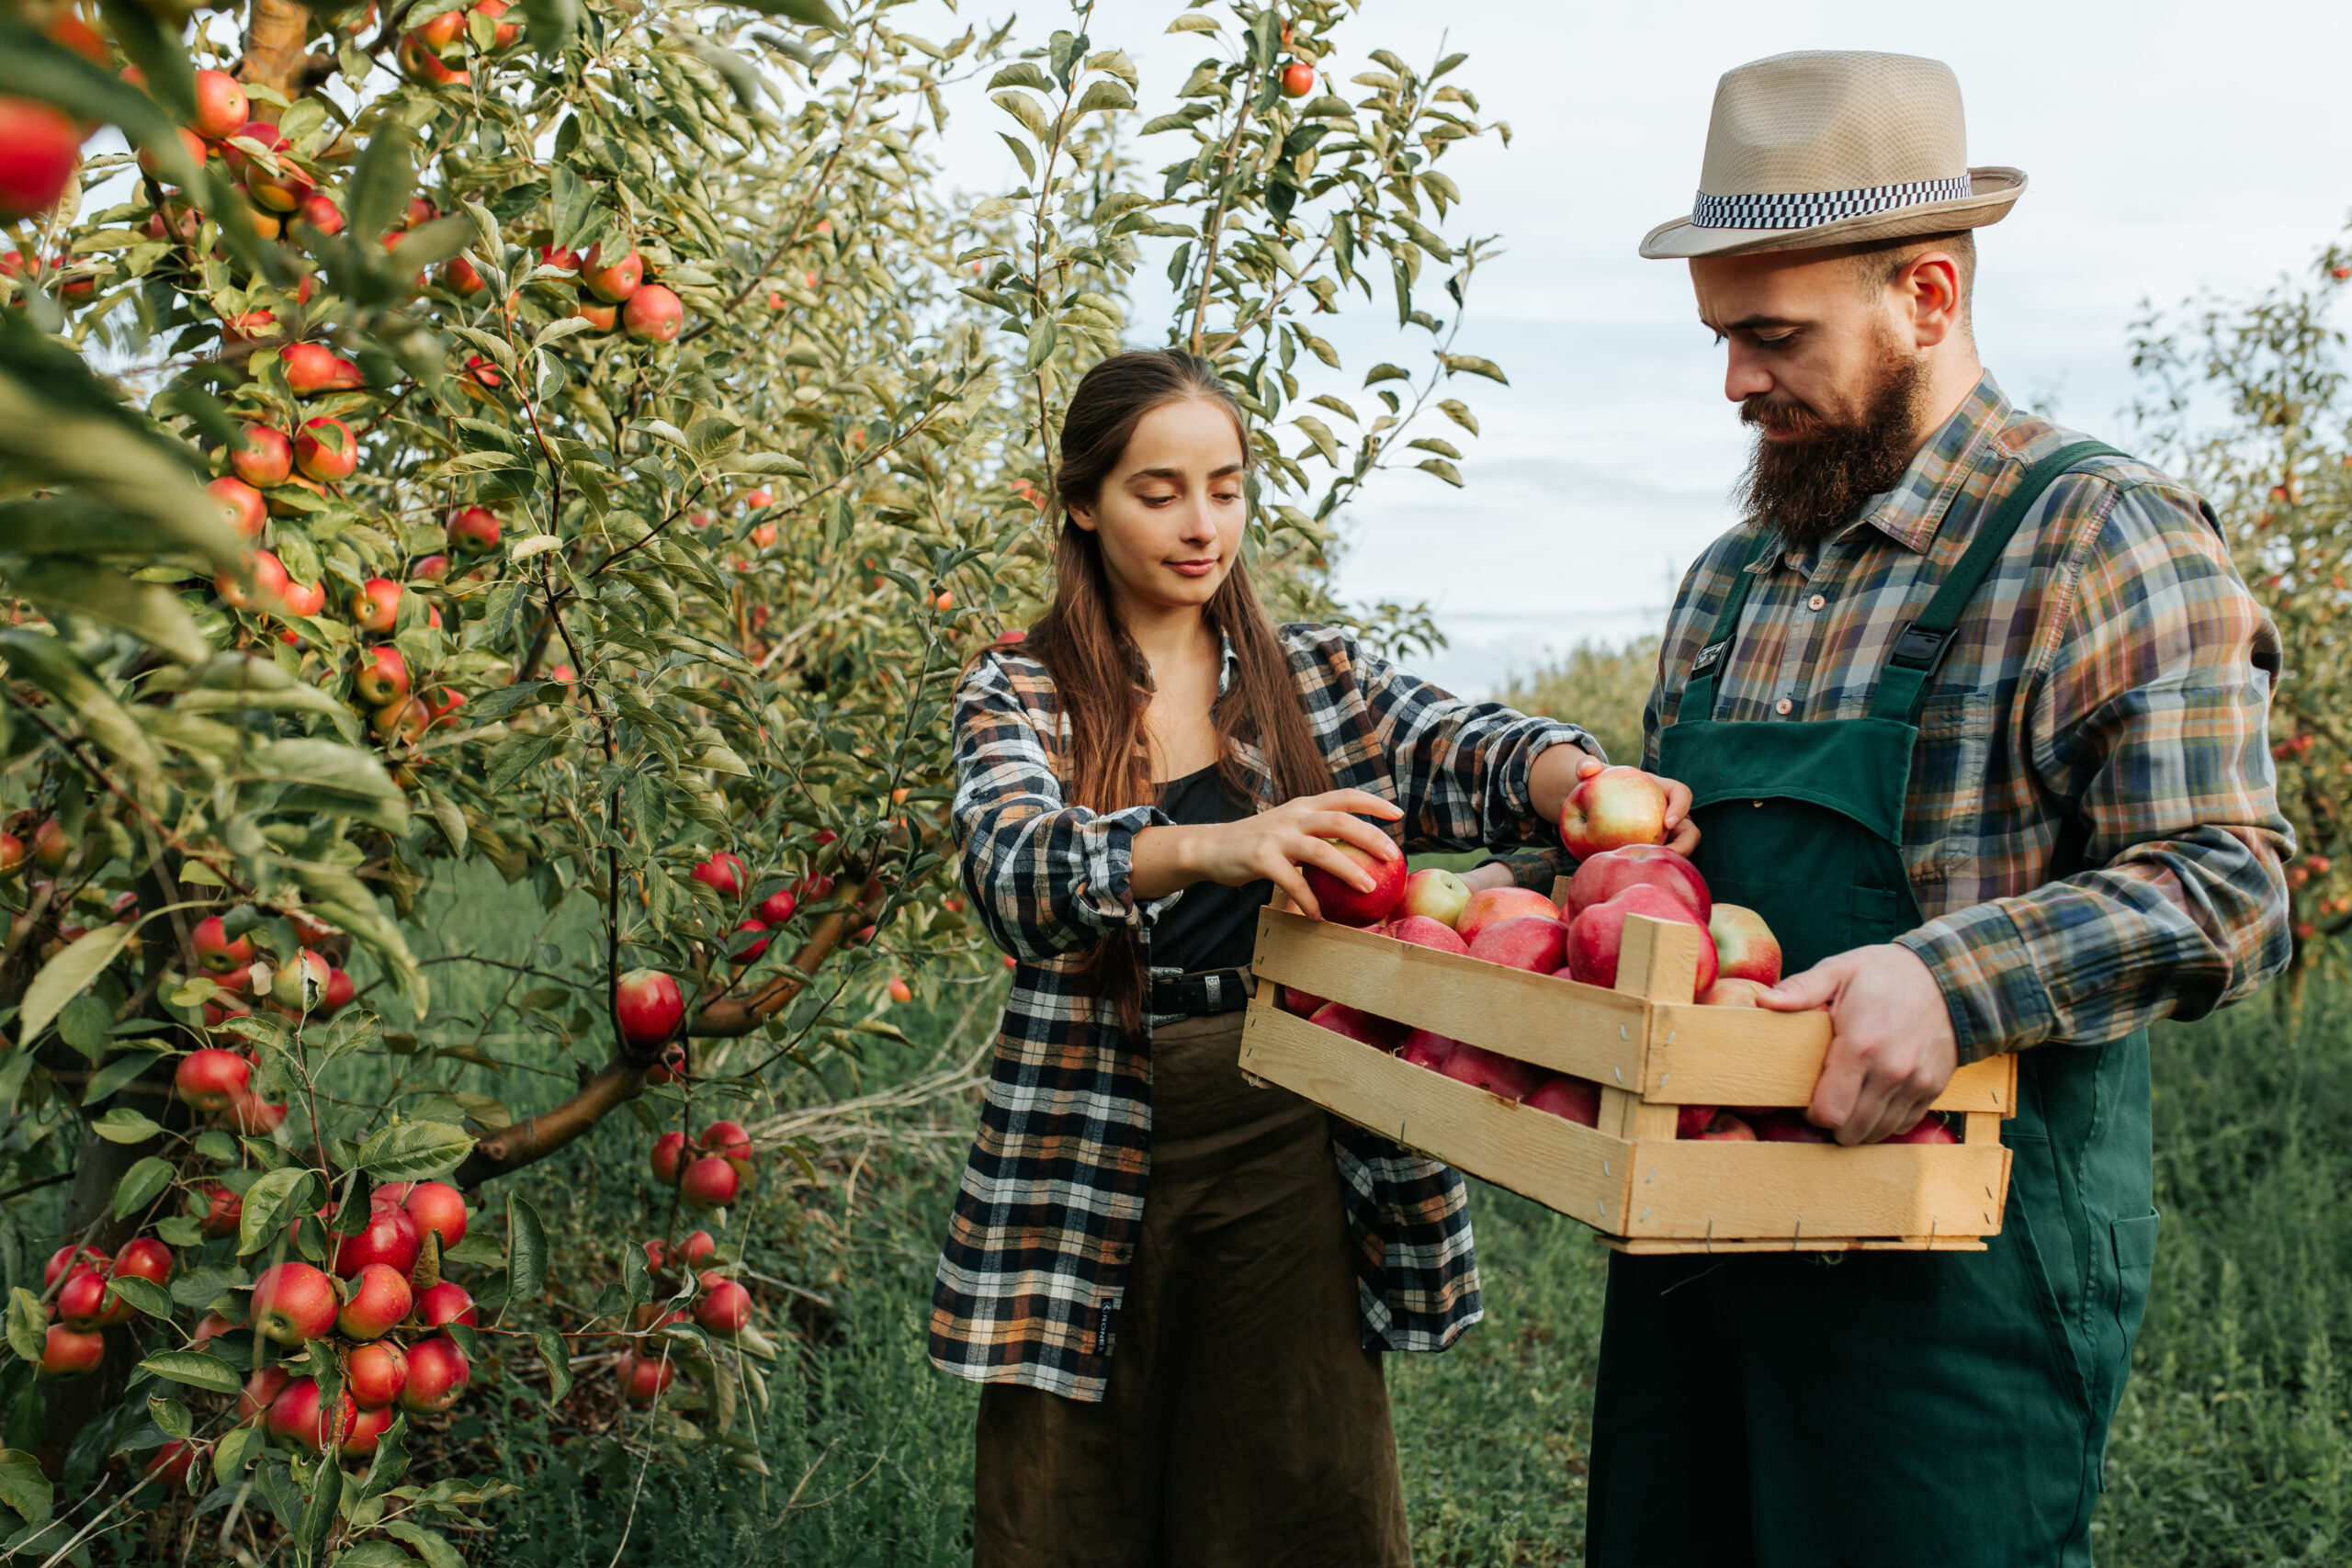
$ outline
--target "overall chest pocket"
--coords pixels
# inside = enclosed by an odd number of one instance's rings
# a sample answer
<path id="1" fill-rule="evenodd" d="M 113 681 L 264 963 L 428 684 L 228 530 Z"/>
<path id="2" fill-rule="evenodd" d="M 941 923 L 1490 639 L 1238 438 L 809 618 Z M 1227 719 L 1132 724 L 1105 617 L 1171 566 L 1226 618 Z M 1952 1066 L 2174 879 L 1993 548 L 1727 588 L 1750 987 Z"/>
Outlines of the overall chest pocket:
<path id="1" fill-rule="evenodd" d="M 1996 703 L 1992 693 L 1967 693 L 1932 698 L 1922 710 L 1906 792 L 1905 834 L 1905 864 L 1915 884 L 1940 884 L 1951 878 L 1958 863 L 1973 859 L 1978 852 L 1996 721 Z"/>

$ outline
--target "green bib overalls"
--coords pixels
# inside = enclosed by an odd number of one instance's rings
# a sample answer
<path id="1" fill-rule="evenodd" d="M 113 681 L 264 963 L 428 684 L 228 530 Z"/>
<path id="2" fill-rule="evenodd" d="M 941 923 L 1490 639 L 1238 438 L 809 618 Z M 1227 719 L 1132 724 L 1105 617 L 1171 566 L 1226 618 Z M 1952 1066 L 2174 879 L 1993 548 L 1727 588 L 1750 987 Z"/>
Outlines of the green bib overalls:
<path id="1" fill-rule="evenodd" d="M 2102 1451 L 2146 1298 L 2154 1245 L 2147 1042 L 2143 1032 L 2103 1046 L 2051 1045 L 2021 1055 L 2018 1115 L 2003 1129 L 2013 1167 L 2004 1226 L 1986 1251 L 1612 1257 L 1594 1422 L 1587 1562 L 1612 1568 L 2068 1568 L 2089 1563 L 2089 1521 L 2101 1483 Z M 1696 859 L 1717 899 L 1757 908 L 1782 940 L 1788 974 L 1857 946 L 1883 942 L 1923 923 L 1900 850 L 1910 758 L 1928 682 L 1965 606 L 2038 497 L 2071 464 L 2110 449 L 2083 442 L 2029 471 L 1897 642 L 1865 718 L 1808 722 L 1715 722 L 1715 691 L 1754 574 L 1742 571 L 1693 666 L 1674 723 L 1662 730 L 1659 772 L 1688 783 L 1702 839 Z"/>

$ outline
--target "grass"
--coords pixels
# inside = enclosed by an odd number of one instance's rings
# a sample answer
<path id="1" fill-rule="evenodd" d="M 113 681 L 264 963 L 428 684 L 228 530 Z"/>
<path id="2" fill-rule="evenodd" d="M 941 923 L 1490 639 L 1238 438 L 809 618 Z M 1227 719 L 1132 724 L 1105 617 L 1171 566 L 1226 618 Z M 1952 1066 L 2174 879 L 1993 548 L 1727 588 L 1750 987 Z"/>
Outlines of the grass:
<path id="1" fill-rule="evenodd" d="M 2222 1568 L 2345 1562 L 2352 1553 L 2352 1233 L 2341 1208 L 2352 1182 L 2352 986 L 2316 982 L 2291 1035 L 2265 999 L 2209 1022 L 2158 1031 L 2155 1063 L 2159 1204 L 2165 1215 L 2150 1310 L 2111 1444 L 2098 1557 L 2109 1568 Z M 967 1562 L 972 1388 L 931 1371 L 922 1351 L 931 1273 L 974 1113 L 954 1100 L 911 1115 L 936 1134 L 876 1143 L 857 1163 L 854 1191 L 840 1160 L 827 1182 L 743 1205 L 735 1236 L 761 1271 L 823 1295 L 826 1308 L 766 1292 L 764 1311 L 792 1299 L 796 1336 L 760 1437 L 766 1477 L 696 1462 L 646 1465 L 576 1438 L 612 1406 L 593 1371 L 558 1420 L 532 1399 L 482 1407 L 456 1435 L 522 1492 L 498 1511 L 479 1563 L 606 1568 L 629 1521 L 622 1562 L 672 1565 L 783 1562 L 897 1568 Z M 1448 1355 L 1392 1359 L 1390 1375 L 1418 1562 L 1430 1568 L 1580 1562 L 1584 1473 L 1604 1256 L 1583 1227 L 1498 1190 L 1473 1185 L 1488 1317 Z M 522 1181 L 560 1236 L 556 1288 L 571 1301 L 592 1299 L 618 1245 L 659 1230 L 662 1216 L 641 1167 L 648 1133 L 626 1113 Z M 896 1009 L 911 1043 L 878 1043 L 861 1063 L 831 1058 L 795 1091 L 811 1099 L 870 1088 L 922 1070 L 956 1026 L 944 1010 Z M 514 941 L 519 923 L 482 898 L 441 924 L 448 942 Z"/>

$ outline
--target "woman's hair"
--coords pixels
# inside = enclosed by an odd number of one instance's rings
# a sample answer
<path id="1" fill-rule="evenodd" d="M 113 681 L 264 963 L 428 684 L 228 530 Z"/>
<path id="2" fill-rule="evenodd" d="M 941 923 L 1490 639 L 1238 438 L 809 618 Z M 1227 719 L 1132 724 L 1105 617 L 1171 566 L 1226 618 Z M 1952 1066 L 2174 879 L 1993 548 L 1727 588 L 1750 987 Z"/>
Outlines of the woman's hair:
<path id="1" fill-rule="evenodd" d="M 1021 647 L 1050 671 L 1069 739 L 1063 784 L 1069 801 L 1103 813 L 1156 800 L 1146 724 L 1148 664 L 1116 612 L 1099 536 L 1074 522 L 1070 508 L 1092 509 L 1142 419 L 1161 407 L 1191 398 L 1211 401 L 1230 416 L 1244 465 L 1251 459 L 1243 412 L 1209 361 L 1179 349 L 1121 353 L 1099 362 L 1080 380 L 1064 421 L 1052 500 L 1063 521 L 1057 546 L 1055 599 Z M 1238 558 L 1204 610 L 1206 626 L 1230 641 L 1237 656 L 1236 679 L 1213 705 L 1220 777 L 1230 795 L 1252 797 L 1233 742 L 1245 739 L 1262 750 L 1281 799 L 1329 790 L 1330 770 L 1307 725 L 1287 654 Z M 1145 978 L 1134 944 L 1123 935 L 1101 946 L 1094 960 L 1105 999 L 1114 1003 L 1128 1032 L 1137 1030 Z"/>

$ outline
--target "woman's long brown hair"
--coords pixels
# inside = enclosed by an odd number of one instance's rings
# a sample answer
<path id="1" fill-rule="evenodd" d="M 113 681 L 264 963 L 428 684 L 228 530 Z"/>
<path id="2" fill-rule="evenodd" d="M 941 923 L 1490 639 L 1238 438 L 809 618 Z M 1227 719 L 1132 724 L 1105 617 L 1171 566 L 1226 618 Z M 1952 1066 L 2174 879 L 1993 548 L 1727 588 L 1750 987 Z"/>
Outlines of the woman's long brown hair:
<path id="1" fill-rule="evenodd" d="M 1158 800 L 1144 716 L 1149 701 L 1148 663 L 1117 615 L 1098 536 L 1071 520 L 1070 507 L 1092 508 L 1141 420 L 1157 409 L 1189 398 L 1212 401 L 1231 417 L 1245 466 L 1250 452 L 1244 415 L 1210 361 L 1173 349 L 1124 353 L 1097 363 L 1079 383 L 1064 422 L 1053 501 L 1062 518 L 1057 553 L 1054 603 L 1027 636 L 1021 650 L 1046 665 L 1068 728 L 1063 784 L 1066 799 L 1102 813 Z M 1229 794 L 1247 800 L 1255 794 L 1234 748 L 1239 740 L 1261 750 L 1280 800 L 1330 789 L 1330 770 L 1307 725 L 1287 653 L 1238 558 L 1203 611 L 1207 626 L 1231 642 L 1237 658 L 1236 678 L 1212 707 L 1221 779 Z M 1127 1032 L 1138 1032 L 1146 978 L 1136 942 L 1124 932 L 1101 943 L 1094 960 L 1104 1000 L 1114 1005 Z"/>

